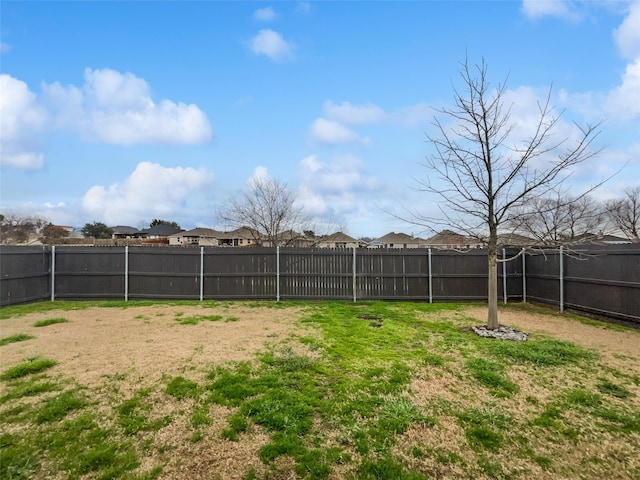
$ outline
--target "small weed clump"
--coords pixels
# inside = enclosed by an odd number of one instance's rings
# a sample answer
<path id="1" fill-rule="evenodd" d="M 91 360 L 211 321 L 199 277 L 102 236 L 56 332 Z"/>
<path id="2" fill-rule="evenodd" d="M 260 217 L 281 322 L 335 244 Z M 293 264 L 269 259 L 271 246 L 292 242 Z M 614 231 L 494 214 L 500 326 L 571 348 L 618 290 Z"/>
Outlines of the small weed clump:
<path id="1" fill-rule="evenodd" d="M 0 339 L 0 346 L 3 346 L 8 344 L 20 342 L 28 340 L 35 338 L 34 336 L 22 333 L 18 333 L 20 334 L 16 334 Z"/>
<path id="2" fill-rule="evenodd" d="M 68 319 L 61 317 L 54 317 L 56 318 L 51 318 L 38 321 L 33 324 L 34 327 L 42 327 L 63 323 L 68 323 L 69 321 Z"/>
<path id="3" fill-rule="evenodd" d="M 44 371 L 56 365 L 58 363 L 54 360 L 41 358 L 37 358 L 22 363 L 10 368 L 0 375 L 0 380 L 13 380 Z"/>
<path id="4" fill-rule="evenodd" d="M 220 315 L 199 315 L 184 317 L 180 314 L 181 315 L 176 315 L 176 319 L 180 325 L 196 325 L 202 321 L 208 321 L 213 322 L 221 320 L 223 317 Z"/>

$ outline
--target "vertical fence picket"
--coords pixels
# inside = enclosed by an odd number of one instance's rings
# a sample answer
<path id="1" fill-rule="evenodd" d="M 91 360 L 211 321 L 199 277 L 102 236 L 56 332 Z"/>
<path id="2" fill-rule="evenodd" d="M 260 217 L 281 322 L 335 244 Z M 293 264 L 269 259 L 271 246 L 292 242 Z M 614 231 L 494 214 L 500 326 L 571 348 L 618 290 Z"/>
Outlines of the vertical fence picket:
<path id="1" fill-rule="evenodd" d="M 55 254 L 56 256 L 55 250 L 56 246 L 52 246 L 51 249 L 51 301 L 55 301 Z"/>

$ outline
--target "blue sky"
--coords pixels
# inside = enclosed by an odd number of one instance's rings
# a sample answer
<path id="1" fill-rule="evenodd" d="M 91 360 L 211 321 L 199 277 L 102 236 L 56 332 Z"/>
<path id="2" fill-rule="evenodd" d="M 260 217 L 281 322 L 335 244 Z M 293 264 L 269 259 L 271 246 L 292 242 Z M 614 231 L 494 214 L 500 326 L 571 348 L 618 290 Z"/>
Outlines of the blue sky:
<path id="1" fill-rule="evenodd" d="M 54 223 L 79 227 L 90 221 L 139 226 L 157 218 L 178 222 L 184 228 L 220 226 L 215 214 L 255 176 L 267 175 L 287 183 L 319 229 L 337 227 L 354 236 L 380 236 L 392 230 L 420 234 L 420 229 L 384 213 L 407 205 L 429 216 L 438 207 L 416 187 L 429 173 L 422 165 L 431 148 L 425 141 L 436 109 L 452 104 L 453 86 L 460 86 L 458 71 L 466 55 L 472 64 L 485 59 L 494 86 L 508 77 L 507 99 L 513 103 L 513 119 L 523 133 L 552 84 L 552 104 L 563 113 L 559 134 L 572 135 L 572 124 L 605 120 L 599 142 L 605 149 L 572 175 L 569 188 L 578 192 L 623 167 L 623 171 L 594 193 L 601 200 L 619 196 L 624 188 L 640 184 L 640 1 L 358 2 L 2 2 L 0 49 L 0 211 L 42 215 Z"/>

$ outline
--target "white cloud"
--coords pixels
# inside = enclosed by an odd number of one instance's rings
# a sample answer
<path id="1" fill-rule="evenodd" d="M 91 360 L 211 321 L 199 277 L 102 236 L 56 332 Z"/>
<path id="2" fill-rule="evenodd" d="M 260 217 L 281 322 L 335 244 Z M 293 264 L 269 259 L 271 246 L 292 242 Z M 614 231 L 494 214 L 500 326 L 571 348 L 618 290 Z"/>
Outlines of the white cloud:
<path id="1" fill-rule="evenodd" d="M 614 30 L 614 37 L 617 45 L 624 57 L 628 59 L 637 59 L 640 55 L 640 1 L 636 1 L 630 4 L 629 8 L 629 12 L 620 26 Z"/>
<path id="2" fill-rule="evenodd" d="M 263 29 L 251 40 L 249 46 L 253 53 L 257 55 L 264 55 L 268 57 L 272 60 L 278 62 L 289 60 L 293 58 L 294 45 L 283 38 L 282 34 L 269 29 Z"/>
<path id="3" fill-rule="evenodd" d="M 605 109 L 610 118 L 620 121 L 625 121 L 640 120 L 640 56 L 633 62 L 628 64 L 619 86 L 613 90 L 609 92 L 605 104 Z"/>
<path id="4" fill-rule="evenodd" d="M 11 46 L 8 44 L 4 42 L 0 42 L 0 53 L 6 53 L 10 51 L 11 50 Z"/>
<path id="5" fill-rule="evenodd" d="M 263 166 L 258 166 L 254 171 L 251 177 L 247 181 L 247 186 L 251 187 L 253 185 L 257 182 L 262 182 L 269 181 L 272 179 L 268 171 L 267 167 Z"/>
<path id="6" fill-rule="evenodd" d="M 41 169 L 44 164 L 44 154 L 35 149 L 38 143 L 37 136 L 45 127 L 48 117 L 47 112 L 40 106 L 34 93 L 29 90 L 27 84 L 7 74 L 0 74 L 0 165 L 27 170 L 34 170 Z"/>
<path id="7" fill-rule="evenodd" d="M 379 107 L 371 103 L 364 105 L 353 105 L 349 102 L 344 102 L 339 105 L 327 100 L 323 105 L 323 114 L 328 118 L 346 124 L 352 125 L 378 123 L 385 120 L 386 116 L 384 111 Z"/>
<path id="8" fill-rule="evenodd" d="M 210 186 L 213 180 L 213 175 L 204 169 L 200 169 L 177 167 L 164 167 L 155 163 L 143 162 L 138 164 L 133 173 L 123 183 L 116 183 L 108 187 L 97 185 L 89 189 L 82 198 L 82 206 L 85 212 L 94 218 L 111 225 L 118 224 L 134 224 L 142 218 L 171 218 L 184 209 L 189 196 L 196 192 L 203 191 Z"/>
<path id="9" fill-rule="evenodd" d="M 261 8 L 254 11 L 253 18 L 258 21 L 268 22 L 273 21 L 276 17 L 276 13 L 272 7 L 268 7 L 264 8 Z"/>
<path id="10" fill-rule="evenodd" d="M 372 205 L 372 198 L 380 193 L 381 183 L 374 177 L 367 174 L 362 161 L 353 155 L 344 155 L 336 157 L 329 163 L 321 161 L 316 154 L 301 159 L 299 166 L 300 172 L 300 182 L 298 192 L 298 201 L 310 215 L 332 217 L 336 215 L 342 216 L 360 210 L 363 204 Z"/>
<path id="11" fill-rule="evenodd" d="M 576 18 L 576 14 L 571 3 L 565 0 L 523 0 L 522 5 L 522 10 L 524 14 L 530 18 L 540 18 L 546 16 L 552 16 L 570 19 Z"/>
<path id="12" fill-rule="evenodd" d="M 371 139 L 360 137 L 357 133 L 345 126 L 337 122 L 318 117 L 312 124 L 309 130 L 309 137 L 312 142 L 330 145 L 351 144 L 367 145 L 371 144 Z"/>
<path id="13" fill-rule="evenodd" d="M 123 74 L 110 69 L 93 70 L 87 67 L 84 74 L 85 82 L 81 89 L 74 86 L 64 87 L 57 83 L 43 85 L 43 96 L 45 103 L 56 115 L 58 128 L 67 128 L 78 131 L 89 139 L 115 144 L 128 145 L 141 143 L 164 144 L 190 144 L 208 142 L 212 137 L 212 130 L 206 115 L 195 104 L 176 103 L 169 100 L 162 100 L 157 104 L 151 99 L 149 86 L 146 81 L 130 73 Z"/>

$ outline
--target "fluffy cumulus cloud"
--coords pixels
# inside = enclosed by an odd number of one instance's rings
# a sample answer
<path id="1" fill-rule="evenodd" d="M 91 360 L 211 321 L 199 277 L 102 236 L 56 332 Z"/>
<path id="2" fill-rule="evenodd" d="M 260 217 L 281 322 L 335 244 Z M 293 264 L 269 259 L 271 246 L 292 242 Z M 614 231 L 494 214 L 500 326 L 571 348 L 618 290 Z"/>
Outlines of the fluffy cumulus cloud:
<path id="1" fill-rule="evenodd" d="M 130 73 L 122 73 L 109 69 L 94 70 L 85 69 L 84 84 L 79 87 L 72 85 L 64 86 L 57 82 L 49 84 L 43 83 L 39 94 L 32 92 L 25 82 L 6 74 L 0 75 L 0 116 L 1 164 L 25 170 L 41 169 L 44 164 L 44 155 L 38 147 L 40 137 L 55 130 L 75 132 L 90 140 L 122 145 L 143 144 L 194 144 L 208 142 L 212 137 L 212 128 L 206 115 L 194 104 L 176 103 L 170 100 L 162 100 L 157 103 L 152 100 L 148 82 Z"/>
<path id="2" fill-rule="evenodd" d="M 44 163 L 44 156 L 38 147 L 38 135 L 44 130 L 48 117 L 46 110 L 38 103 L 36 95 L 28 89 L 27 84 L 7 74 L 0 74 L 0 165 L 27 170 L 34 170 L 42 168 Z"/>
<path id="3" fill-rule="evenodd" d="M 267 22 L 273 21 L 276 17 L 276 13 L 272 7 L 268 7 L 264 8 L 261 8 L 254 11 L 253 18 L 258 21 Z"/>
<path id="4" fill-rule="evenodd" d="M 636 60 L 640 59 L 640 1 L 637 0 L 629 4 L 629 9 L 627 15 L 622 23 L 614 32 L 614 36 L 617 45 L 622 55 L 627 59 Z"/>
<path id="5" fill-rule="evenodd" d="M 378 179 L 366 173 L 363 162 L 358 158 L 352 155 L 344 155 L 336 157 L 330 162 L 321 161 L 316 154 L 303 158 L 299 165 L 300 173 L 300 181 L 298 193 L 298 200 L 308 213 L 314 216 L 334 217 L 338 216 L 343 217 L 358 211 L 365 204 L 372 204 L 372 198 L 379 194 L 382 186 Z"/>
<path id="6" fill-rule="evenodd" d="M 616 88 L 609 92 L 604 103 L 605 110 L 609 117 L 618 121 L 627 121 L 640 120 L 640 54 L 633 63 L 628 63 L 620 84 Z"/>
<path id="7" fill-rule="evenodd" d="M 323 118 L 318 118 L 311 124 L 309 131 L 309 138 L 314 143 L 330 145 L 351 144 L 367 145 L 371 143 L 371 139 L 361 137 L 355 132 L 341 123 Z"/>
<path id="8" fill-rule="evenodd" d="M 213 181 L 213 174 L 203 169 L 176 167 L 164 167 L 156 163 L 142 162 L 124 182 L 112 184 L 108 187 L 97 185 L 89 189 L 82 198 L 82 209 L 92 218 L 102 221 L 110 225 L 121 224 L 134 224 L 142 218 L 173 218 L 180 210 L 184 209 L 190 195 L 197 192 L 201 192 L 210 187 Z"/>
<path id="9" fill-rule="evenodd" d="M 308 132 L 309 138 L 313 143 L 331 145 L 347 144 L 358 145 L 371 145 L 371 139 L 360 135 L 349 127 L 354 126 L 379 123 L 384 121 L 387 117 L 383 109 L 371 103 L 363 105 L 354 105 L 349 102 L 337 104 L 331 101 L 325 101 L 322 107 L 323 117 L 317 118 L 311 125 Z"/>
<path id="10" fill-rule="evenodd" d="M 281 62 L 293 59 L 294 46 L 293 44 L 285 40 L 282 34 L 269 29 L 262 29 L 249 43 L 249 47 L 254 54 L 259 55 L 264 55 L 277 62 Z"/>
<path id="11" fill-rule="evenodd" d="M 64 87 L 57 82 L 49 85 L 43 85 L 43 102 L 53 111 L 60 127 L 73 129 L 92 140 L 124 145 L 143 143 L 160 144 L 191 144 L 207 142 L 212 138 L 212 130 L 206 115 L 195 104 L 176 103 L 170 100 L 162 100 L 157 103 L 152 100 L 148 83 L 144 80 L 130 73 L 122 73 L 109 69 L 92 70 L 88 68 L 84 74 L 84 84 L 81 89 L 74 86 Z"/>
<path id="12" fill-rule="evenodd" d="M 619 85 L 607 94 L 603 104 L 608 117 L 620 121 L 635 121 L 640 120 L 640 1 L 637 0 L 629 4 L 627 13 L 622 23 L 613 33 L 617 45 L 621 55 L 629 60 Z"/>

